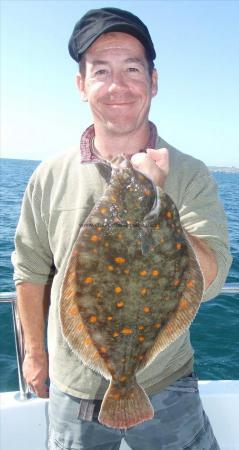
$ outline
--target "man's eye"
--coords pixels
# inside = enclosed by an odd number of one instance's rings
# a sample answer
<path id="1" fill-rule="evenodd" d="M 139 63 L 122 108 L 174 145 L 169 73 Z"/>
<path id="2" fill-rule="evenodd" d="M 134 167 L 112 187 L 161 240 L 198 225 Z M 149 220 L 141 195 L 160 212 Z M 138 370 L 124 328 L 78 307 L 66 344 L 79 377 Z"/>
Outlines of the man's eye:
<path id="1" fill-rule="evenodd" d="M 130 72 L 139 72 L 139 69 L 136 67 L 129 67 L 128 70 Z"/>
<path id="2" fill-rule="evenodd" d="M 95 74 L 97 76 L 101 76 L 106 75 L 107 71 L 104 69 L 100 69 L 96 71 Z"/>

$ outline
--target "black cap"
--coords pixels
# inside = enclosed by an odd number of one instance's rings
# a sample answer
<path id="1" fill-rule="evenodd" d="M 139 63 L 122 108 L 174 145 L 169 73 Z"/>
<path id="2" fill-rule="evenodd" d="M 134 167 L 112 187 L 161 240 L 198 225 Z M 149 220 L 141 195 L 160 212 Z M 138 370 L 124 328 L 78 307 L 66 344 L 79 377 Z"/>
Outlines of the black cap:
<path id="1" fill-rule="evenodd" d="M 116 31 L 128 33 L 138 39 L 145 48 L 147 54 L 150 59 L 154 60 L 156 57 L 155 49 L 148 30 L 144 23 L 135 15 L 127 11 L 116 8 L 106 7 L 108 8 L 94 9 L 87 12 L 76 24 L 70 39 L 68 47 L 71 57 L 77 62 L 79 62 L 83 54 L 92 44 L 96 39 L 104 33 L 112 31 Z"/>

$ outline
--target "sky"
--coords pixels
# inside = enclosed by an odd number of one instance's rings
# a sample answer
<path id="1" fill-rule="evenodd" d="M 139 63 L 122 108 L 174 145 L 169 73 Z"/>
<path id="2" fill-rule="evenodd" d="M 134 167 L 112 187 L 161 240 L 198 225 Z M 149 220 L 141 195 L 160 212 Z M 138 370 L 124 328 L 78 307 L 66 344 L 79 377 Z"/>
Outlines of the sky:
<path id="1" fill-rule="evenodd" d="M 169 143 L 182 151 L 202 160 L 208 165 L 239 167 L 239 0 L 147 0 L 96 1 L 72 0 L 1 0 L 1 102 L 1 156 L 10 158 L 44 160 L 61 153 L 72 146 L 79 143 L 82 131 L 93 122 L 88 104 L 81 101 L 75 82 L 77 65 L 68 54 L 68 41 L 75 24 L 85 12 L 92 8 L 111 6 L 129 10 L 140 17 L 148 27 L 157 52 L 156 65 L 159 76 L 159 90 L 152 102 L 150 118 L 157 126 L 159 135 Z"/>

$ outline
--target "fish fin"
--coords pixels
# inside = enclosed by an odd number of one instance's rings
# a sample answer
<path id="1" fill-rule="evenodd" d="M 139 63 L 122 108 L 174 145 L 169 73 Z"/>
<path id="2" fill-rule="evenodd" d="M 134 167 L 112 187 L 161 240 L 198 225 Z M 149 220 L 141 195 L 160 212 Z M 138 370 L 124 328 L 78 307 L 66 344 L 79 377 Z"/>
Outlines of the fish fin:
<path id="1" fill-rule="evenodd" d="M 107 368 L 103 359 L 100 355 L 89 334 L 78 311 L 77 315 L 72 314 L 72 311 L 77 308 L 70 289 L 63 284 L 60 302 L 60 320 L 62 333 L 73 353 L 82 360 L 83 364 L 108 379 L 110 379 L 111 375 Z"/>
<path id="2" fill-rule="evenodd" d="M 103 425 L 113 428 L 119 428 L 126 429 L 139 424 L 147 420 L 153 419 L 154 411 L 149 399 L 142 387 L 137 384 L 136 379 L 135 382 L 131 388 L 127 392 L 122 394 L 120 390 L 115 385 L 112 380 L 105 394 L 101 407 L 98 419 Z"/>
<path id="3" fill-rule="evenodd" d="M 139 365 L 137 372 L 148 366 L 156 357 L 159 353 L 164 350 L 184 333 L 188 329 L 195 317 L 200 306 L 204 289 L 204 279 L 200 267 L 193 250 L 188 243 L 189 261 L 189 268 L 185 276 L 185 288 L 182 294 L 175 311 L 172 313 L 171 317 L 162 328 L 154 344 L 146 353 L 144 358 Z"/>

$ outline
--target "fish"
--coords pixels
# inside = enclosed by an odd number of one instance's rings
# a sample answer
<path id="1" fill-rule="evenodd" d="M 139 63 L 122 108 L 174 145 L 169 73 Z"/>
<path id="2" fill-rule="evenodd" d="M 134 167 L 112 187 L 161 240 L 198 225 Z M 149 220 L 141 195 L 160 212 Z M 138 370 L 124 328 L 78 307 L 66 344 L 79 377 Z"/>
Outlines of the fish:
<path id="1" fill-rule="evenodd" d="M 94 206 L 80 229 L 79 234 L 72 249 L 62 283 L 59 306 L 61 328 L 64 339 L 72 350 L 85 365 L 108 380 L 109 384 L 102 401 L 98 419 L 101 424 L 111 428 L 126 429 L 153 418 L 154 412 L 152 405 L 144 389 L 137 381 L 137 374 L 152 363 L 154 359 L 188 329 L 199 308 L 204 288 L 204 280 L 198 261 L 181 225 L 179 213 L 175 204 L 168 194 L 154 184 L 148 177 L 134 169 L 128 160 L 124 166 L 116 165 L 112 167 L 111 177 L 100 200 Z"/>

